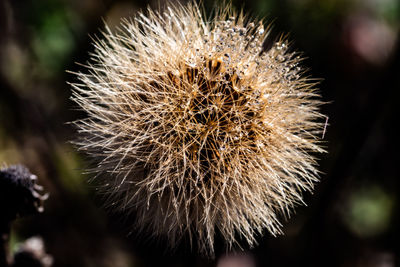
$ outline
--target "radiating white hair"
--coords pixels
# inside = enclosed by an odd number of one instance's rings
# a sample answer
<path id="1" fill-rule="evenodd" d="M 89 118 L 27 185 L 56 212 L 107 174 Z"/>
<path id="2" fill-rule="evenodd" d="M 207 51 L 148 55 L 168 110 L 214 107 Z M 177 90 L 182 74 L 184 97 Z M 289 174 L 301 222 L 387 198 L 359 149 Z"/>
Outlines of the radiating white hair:
<path id="1" fill-rule="evenodd" d="M 324 124 L 318 109 L 322 102 L 315 88 L 315 80 L 305 77 L 298 53 L 288 51 L 287 40 L 279 39 L 267 50 L 263 43 L 270 33 L 261 22 L 252 22 L 241 13 L 235 13 L 229 5 L 221 7 L 212 20 L 205 20 L 196 4 L 172 5 L 161 14 L 150 10 L 122 23 L 122 28 L 116 34 L 107 28 L 102 38 L 95 40 L 95 50 L 87 67 L 87 73 L 77 73 L 80 83 L 73 83 L 73 99 L 89 116 L 75 122 L 80 134 L 77 146 L 95 159 L 96 164 L 93 170 L 99 174 L 111 204 L 124 212 L 136 214 L 136 226 L 150 229 L 154 235 L 167 237 L 173 247 L 185 235 L 204 253 L 212 256 L 214 252 L 214 236 L 219 232 L 229 248 L 243 240 L 253 247 L 257 236 L 268 230 L 272 235 L 280 234 L 279 214 L 287 216 L 295 204 L 302 203 L 301 191 L 311 190 L 318 177 L 314 152 L 322 152 L 320 137 Z"/>

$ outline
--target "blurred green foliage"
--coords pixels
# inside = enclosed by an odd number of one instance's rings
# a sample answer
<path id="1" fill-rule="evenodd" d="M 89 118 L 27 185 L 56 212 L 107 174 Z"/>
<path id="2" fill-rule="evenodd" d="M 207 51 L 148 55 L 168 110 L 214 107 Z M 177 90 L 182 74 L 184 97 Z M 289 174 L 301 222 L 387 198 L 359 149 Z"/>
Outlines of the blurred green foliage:
<path id="1" fill-rule="evenodd" d="M 46 72 L 55 75 L 60 71 L 62 71 L 67 59 L 70 55 L 75 45 L 73 36 L 67 22 L 64 11 L 58 13 L 54 13 L 48 16 L 44 16 L 45 20 L 43 20 L 33 40 L 33 50 L 39 61 L 39 73 Z"/>
<path id="2" fill-rule="evenodd" d="M 394 198 L 389 195 L 378 186 L 369 186 L 369 187 L 360 189 L 354 192 L 351 196 L 345 210 L 344 218 L 351 231 L 362 237 L 372 237 L 383 233 L 390 225 L 393 214 Z"/>

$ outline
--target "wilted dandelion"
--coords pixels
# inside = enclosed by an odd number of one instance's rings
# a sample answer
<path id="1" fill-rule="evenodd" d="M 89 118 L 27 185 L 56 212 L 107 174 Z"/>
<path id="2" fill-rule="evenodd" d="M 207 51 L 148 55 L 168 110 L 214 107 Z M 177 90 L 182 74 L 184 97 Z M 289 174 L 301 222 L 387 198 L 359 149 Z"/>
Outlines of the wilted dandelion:
<path id="1" fill-rule="evenodd" d="M 311 190 L 317 179 L 316 160 L 309 152 L 323 152 L 318 143 L 323 127 L 318 107 L 321 103 L 310 79 L 303 76 L 304 70 L 298 66 L 300 59 L 297 53 L 288 52 L 287 42 L 283 40 L 276 41 L 268 50 L 263 43 L 269 33 L 262 23 L 253 23 L 241 13 L 237 14 L 228 6 L 220 9 L 211 21 L 204 20 L 196 4 L 172 6 L 161 14 L 150 10 L 122 23 L 122 30 L 113 34 L 107 27 L 102 39 L 96 41 L 91 63 L 87 65 L 88 73 L 77 73 L 80 82 L 72 85 L 74 89 L 73 99 L 89 116 L 76 122 L 81 138 L 76 144 L 98 162 L 93 170 L 101 177 L 111 205 L 128 213 L 135 212 L 137 220 L 136 226 L 149 229 L 157 236 L 167 237 L 173 247 L 184 235 L 196 243 L 202 252 L 212 255 L 214 251 L 214 238 L 217 233 L 223 237 L 229 248 L 243 238 L 250 246 L 255 244 L 257 236 L 267 230 L 274 235 L 281 233 L 278 214 L 288 215 L 294 205 L 302 202 L 301 191 Z"/>

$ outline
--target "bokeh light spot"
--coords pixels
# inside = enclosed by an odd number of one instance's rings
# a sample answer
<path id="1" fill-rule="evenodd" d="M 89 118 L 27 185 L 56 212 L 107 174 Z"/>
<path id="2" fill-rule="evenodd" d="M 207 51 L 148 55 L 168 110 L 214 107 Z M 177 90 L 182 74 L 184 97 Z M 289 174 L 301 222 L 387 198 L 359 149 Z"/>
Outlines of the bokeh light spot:
<path id="1" fill-rule="evenodd" d="M 344 220 L 349 229 L 355 234 L 361 237 L 373 237 L 383 233 L 387 230 L 391 220 L 393 207 L 393 198 L 378 186 L 371 186 L 355 192 L 349 199 L 347 204 L 347 208 L 344 214 Z"/>

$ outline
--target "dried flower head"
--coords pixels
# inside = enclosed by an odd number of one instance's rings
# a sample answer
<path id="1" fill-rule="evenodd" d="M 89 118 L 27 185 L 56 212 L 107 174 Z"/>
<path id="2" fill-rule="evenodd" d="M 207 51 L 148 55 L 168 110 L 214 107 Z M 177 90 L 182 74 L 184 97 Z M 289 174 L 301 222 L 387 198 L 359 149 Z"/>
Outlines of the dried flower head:
<path id="1" fill-rule="evenodd" d="M 20 216 L 24 216 L 37 213 L 38 212 L 43 212 L 43 202 L 48 198 L 49 194 L 47 193 L 43 193 L 43 187 L 37 184 L 37 176 L 31 173 L 25 166 L 19 164 L 17 165 L 5 166 L 0 169 L 0 207 L 2 219 L 7 222 L 10 222 Z"/>
<path id="2" fill-rule="evenodd" d="M 161 14 L 150 10 L 122 23 L 122 30 L 115 34 L 108 29 L 102 38 L 96 41 L 91 63 L 87 66 L 89 73 L 77 73 L 80 83 L 73 84 L 73 99 L 89 116 L 76 122 L 82 138 L 77 143 L 79 148 L 95 158 L 97 163 L 93 170 L 103 177 L 104 187 L 109 195 L 110 204 L 126 211 L 135 213 L 138 227 L 147 227 L 157 236 L 166 236 L 173 247 L 183 235 L 195 240 L 201 251 L 211 255 L 214 251 L 214 237 L 218 232 L 230 247 L 243 238 L 251 246 L 255 244 L 257 236 L 266 229 L 274 235 L 281 233 L 278 214 L 288 215 L 294 205 L 302 202 L 301 191 L 311 190 L 317 179 L 316 160 L 309 152 L 322 152 L 319 139 L 323 125 L 319 111 L 320 100 L 310 79 L 303 76 L 304 70 L 298 66 L 300 59 L 297 53 L 288 52 L 287 42 L 282 39 L 276 42 L 267 50 L 263 42 L 270 34 L 261 23 L 253 23 L 242 14 L 236 14 L 229 6 L 221 8 L 211 21 L 204 20 L 196 4 L 170 6 Z"/>

